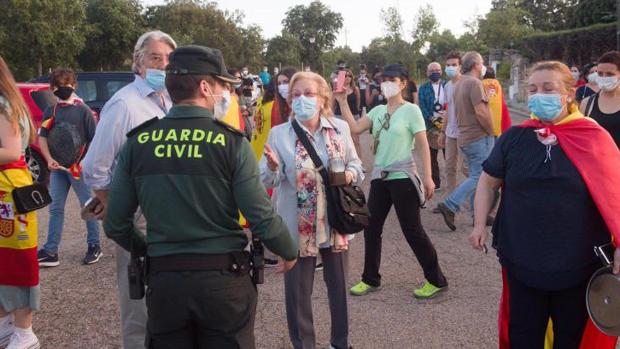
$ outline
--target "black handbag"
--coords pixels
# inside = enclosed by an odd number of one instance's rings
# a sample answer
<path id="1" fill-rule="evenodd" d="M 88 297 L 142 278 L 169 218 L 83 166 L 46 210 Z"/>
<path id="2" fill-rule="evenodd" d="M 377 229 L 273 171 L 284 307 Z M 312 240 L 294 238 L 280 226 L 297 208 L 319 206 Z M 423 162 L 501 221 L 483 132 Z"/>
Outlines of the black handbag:
<path id="1" fill-rule="evenodd" d="M 38 210 L 47 206 L 52 202 L 52 200 L 47 187 L 43 184 L 39 183 L 33 183 L 33 184 L 21 187 L 15 187 L 15 186 L 7 175 L 2 171 L 0 171 L 7 180 L 14 188 L 11 193 L 14 202 L 16 213 L 23 214 L 37 210 Z"/>
<path id="2" fill-rule="evenodd" d="M 369 212 L 364 193 L 359 187 L 350 184 L 344 185 L 330 185 L 329 175 L 319 156 L 304 132 L 295 119 L 292 123 L 293 128 L 298 138 L 307 151 L 315 166 L 319 171 L 326 189 L 326 198 L 329 223 L 334 229 L 343 234 L 354 234 L 364 229 L 369 223 Z"/>

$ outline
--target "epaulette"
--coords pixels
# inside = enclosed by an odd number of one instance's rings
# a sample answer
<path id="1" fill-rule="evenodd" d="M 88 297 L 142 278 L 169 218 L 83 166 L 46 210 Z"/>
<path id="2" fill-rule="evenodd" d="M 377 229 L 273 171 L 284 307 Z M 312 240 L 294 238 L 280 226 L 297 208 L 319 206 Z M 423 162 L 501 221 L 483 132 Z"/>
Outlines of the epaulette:
<path id="1" fill-rule="evenodd" d="M 137 133 L 141 130 L 159 121 L 159 119 L 158 117 L 154 117 L 150 119 L 137 126 L 131 130 L 126 134 L 126 137 L 131 137 Z"/>
<path id="2" fill-rule="evenodd" d="M 214 120 L 216 124 L 226 129 L 234 134 L 235 135 L 244 137 L 243 136 L 245 135 L 241 131 L 230 125 L 222 121 L 218 120 Z"/>

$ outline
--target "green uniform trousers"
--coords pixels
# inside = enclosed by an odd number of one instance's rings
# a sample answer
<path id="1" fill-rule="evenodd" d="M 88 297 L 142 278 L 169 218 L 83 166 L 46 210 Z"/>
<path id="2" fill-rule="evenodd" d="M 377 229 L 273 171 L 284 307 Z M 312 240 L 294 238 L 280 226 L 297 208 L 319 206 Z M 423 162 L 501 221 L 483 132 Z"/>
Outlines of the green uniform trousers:
<path id="1" fill-rule="evenodd" d="M 147 279 L 146 303 L 148 314 L 146 344 L 146 349 L 208 349 L 212 348 L 223 349 L 255 349 L 254 330 L 254 320 L 256 311 L 257 293 L 248 272 L 236 273 L 225 271 L 185 271 L 183 272 L 150 272 Z"/>

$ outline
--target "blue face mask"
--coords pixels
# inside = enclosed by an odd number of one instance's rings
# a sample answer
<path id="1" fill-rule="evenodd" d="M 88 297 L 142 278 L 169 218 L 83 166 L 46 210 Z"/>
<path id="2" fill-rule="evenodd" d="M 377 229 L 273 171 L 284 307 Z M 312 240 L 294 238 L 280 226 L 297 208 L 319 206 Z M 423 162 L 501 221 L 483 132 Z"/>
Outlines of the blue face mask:
<path id="1" fill-rule="evenodd" d="M 432 72 L 429 77 L 432 82 L 437 82 L 439 81 L 441 77 L 441 73 L 437 72 Z"/>
<path id="2" fill-rule="evenodd" d="M 295 115 L 295 118 L 300 121 L 307 121 L 313 118 L 317 112 L 317 97 L 308 97 L 301 95 L 301 96 L 294 98 L 292 102 L 292 109 Z"/>
<path id="3" fill-rule="evenodd" d="M 156 91 L 163 91 L 165 88 L 165 79 L 166 75 L 165 71 L 156 69 L 146 69 L 146 73 L 145 80 L 147 84 L 151 88 Z"/>
<path id="4" fill-rule="evenodd" d="M 446 66 L 445 71 L 446 75 L 450 78 L 454 78 L 457 75 L 458 71 L 456 67 L 452 66 Z"/>
<path id="5" fill-rule="evenodd" d="M 554 119 L 559 116 L 562 111 L 563 107 L 562 100 L 562 95 L 558 94 L 543 94 L 537 93 L 529 96 L 528 101 L 528 109 L 538 118 L 542 121 L 550 121 Z"/>

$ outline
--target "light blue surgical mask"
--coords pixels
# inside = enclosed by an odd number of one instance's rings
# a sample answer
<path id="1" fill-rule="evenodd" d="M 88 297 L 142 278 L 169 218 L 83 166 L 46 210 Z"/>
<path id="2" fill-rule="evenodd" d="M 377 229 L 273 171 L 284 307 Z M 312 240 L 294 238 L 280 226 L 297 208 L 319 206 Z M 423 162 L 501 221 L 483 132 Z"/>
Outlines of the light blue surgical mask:
<path id="1" fill-rule="evenodd" d="M 294 98 L 292 102 L 292 109 L 295 115 L 295 118 L 300 121 L 307 121 L 313 118 L 317 112 L 318 109 L 317 104 L 317 97 L 307 97 L 301 94 L 301 96 Z"/>
<path id="2" fill-rule="evenodd" d="M 446 66 L 445 71 L 446 75 L 451 79 L 455 77 L 458 73 L 458 71 L 456 67 L 452 66 Z"/>
<path id="3" fill-rule="evenodd" d="M 529 96 L 528 101 L 528 109 L 538 118 L 542 121 L 550 121 L 558 117 L 562 111 L 564 107 L 562 103 L 562 94 L 545 94 L 537 93 Z"/>
<path id="4" fill-rule="evenodd" d="M 145 80 L 148 86 L 154 90 L 159 92 L 165 90 L 165 79 L 166 75 L 165 71 L 157 69 L 146 69 L 146 73 Z"/>

